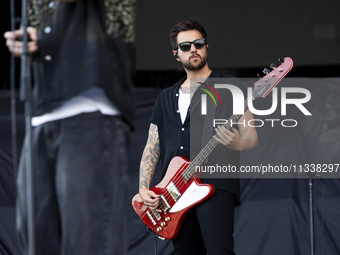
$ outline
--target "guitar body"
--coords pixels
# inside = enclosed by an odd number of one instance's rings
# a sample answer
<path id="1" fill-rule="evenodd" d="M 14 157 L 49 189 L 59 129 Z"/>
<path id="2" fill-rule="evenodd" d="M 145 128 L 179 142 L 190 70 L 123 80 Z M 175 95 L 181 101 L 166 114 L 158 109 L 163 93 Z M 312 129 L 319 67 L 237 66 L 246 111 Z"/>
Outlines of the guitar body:
<path id="1" fill-rule="evenodd" d="M 132 205 L 136 212 L 148 227 L 161 236 L 167 239 L 171 239 L 177 236 L 181 224 L 188 211 L 194 206 L 211 197 L 215 190 L 213 185 L 206 184 L 202 184 L 197 176 L 186 181 L 184 170 L 189 166 L 190 162 L 186 159 L 182 157 L 174 157 L 169 164 L 166 174 L 161 182 L 150 190 L 154 191 L 156 194 L 161 195 L 159 208 L 163 211 L 158 213 L 148 208 L 137 193 L 132 200 Z"/>

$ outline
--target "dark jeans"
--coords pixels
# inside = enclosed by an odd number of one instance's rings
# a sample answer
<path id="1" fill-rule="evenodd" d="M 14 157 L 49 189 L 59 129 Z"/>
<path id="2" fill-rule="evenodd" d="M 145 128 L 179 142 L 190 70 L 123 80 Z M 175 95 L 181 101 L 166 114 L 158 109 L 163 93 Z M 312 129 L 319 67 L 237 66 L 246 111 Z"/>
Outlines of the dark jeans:
<path id="1" fill-rule="evenodd" d="M 119 117 L 105 116 L 97 112 L 83 114 L 73 117 L 47 123 L 33 129 L 34 154 L 35 200 L 36 255 L 89 255 L 114 254 L 121 255 L 126 254 L 127 242 L 128 213 L 130 202 L 127 196 L 127 146 L 130 134 L 128 128 Z M 26 153 L 22 153 L 17 181 L 18 189 L 17 212 L 17 226 L 24 248 L 27 240 L 26 203 L 26 174 L 24 161 Z"/>
<path id="2" fill-rule="evenodd" d="M 215 194 L 211 198 L 200 204 L 188 213 L 183 222 L 178 236 L 172 240 L 176 251 L 177 255 L 206 255 L 207 253 L 210 255 L 234 255 L 233 248 L 234 244 L 233 235 L 234 211 L 235 203 L 234 195 L 226 191 L 215 190 Z"/>

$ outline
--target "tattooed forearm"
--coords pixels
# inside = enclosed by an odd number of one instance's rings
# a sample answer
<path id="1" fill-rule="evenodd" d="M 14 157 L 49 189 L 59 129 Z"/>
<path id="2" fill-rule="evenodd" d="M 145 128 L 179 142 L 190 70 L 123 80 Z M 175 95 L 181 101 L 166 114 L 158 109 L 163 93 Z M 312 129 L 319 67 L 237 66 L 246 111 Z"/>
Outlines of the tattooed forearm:
<path id="1" fill-rule="evenodd" d="M 153 177 L 159 161 L 160 153 L 160 148 L 158 130 L 157 126 L 155 124 L 151 124 L 150 126 L 148 140 L 143 153 L 140 165 L 140 179 L 139 188 L 142 189 L 144 188 L 149 189 L 150 183 Z"/>

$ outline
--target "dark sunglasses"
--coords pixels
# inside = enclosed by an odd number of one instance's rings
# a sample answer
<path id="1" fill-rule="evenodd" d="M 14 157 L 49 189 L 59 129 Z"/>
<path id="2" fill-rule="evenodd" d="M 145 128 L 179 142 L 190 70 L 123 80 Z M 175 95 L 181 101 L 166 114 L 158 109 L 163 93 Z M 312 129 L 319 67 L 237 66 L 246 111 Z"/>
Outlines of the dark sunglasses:
<path id="1" fill-rule="evenodd" d="M 194 45 L 196 49 L 200 49 L 204 47 L 205 45 L 205 38 L 200 38 L 202 39 L 197 39 L 191 42 L 188 41 L 180 43 L 177 47 L 181 49 L 184 52 L 189 51 L 191 48 L 191 44 L 195 44 Z"/>

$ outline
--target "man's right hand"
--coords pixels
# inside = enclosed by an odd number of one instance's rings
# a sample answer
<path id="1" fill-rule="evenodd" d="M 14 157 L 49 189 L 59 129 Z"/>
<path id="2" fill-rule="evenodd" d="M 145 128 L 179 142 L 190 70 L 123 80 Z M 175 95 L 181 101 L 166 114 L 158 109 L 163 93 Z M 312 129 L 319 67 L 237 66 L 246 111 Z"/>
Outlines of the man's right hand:
<path id="1" fill-rule="evenodd" d="M 159 212 L 161 212 L 161 210 L 157 208 L 159 204 L 159 195 L 158 195 L 152 191 L 147 189 L 140 189 L 139 194 L 141 198 L 144 202 L 146 206 L 147 206 L 152 210 Z"/>
<path id="2" fill-rule="evenodd" d="M 23 31 L 21 30 L 15 30 L 14 32 L 11 31 L 7 31 L 4 35 L 5 40 L 6 38 L 6 45 L 11 52 L 17 57 L 20 57 L 22 49 L 23 43 L 18 39 L 21 39 L 23 35 Z M 27 44 L 28 53 L 33 53 L 37 51 L 38 49 L 37 43 L 38 39 L 37 34 L 38 34 L 37 29 L 32 27 L 28 27 L 27 29 L 28 35 L 31 40 Z"/>

